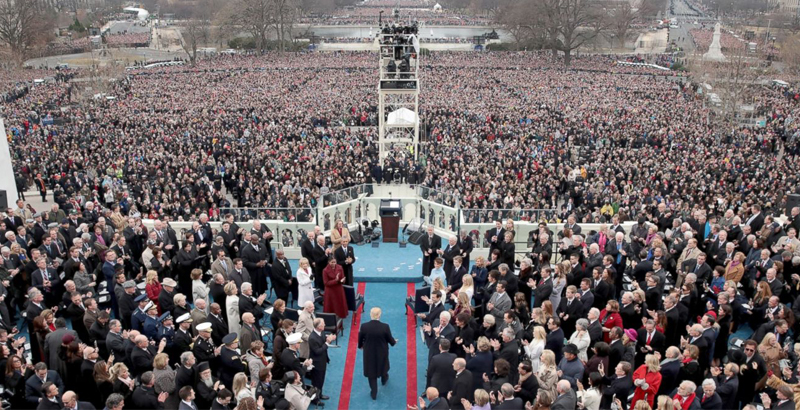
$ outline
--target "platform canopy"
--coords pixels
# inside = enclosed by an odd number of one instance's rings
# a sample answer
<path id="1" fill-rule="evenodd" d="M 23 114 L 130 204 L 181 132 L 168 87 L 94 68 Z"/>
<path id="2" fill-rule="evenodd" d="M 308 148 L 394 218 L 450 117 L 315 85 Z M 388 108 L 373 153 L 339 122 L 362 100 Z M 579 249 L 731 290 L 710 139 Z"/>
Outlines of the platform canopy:
<path id="1" fill-rule="evenodd" d="M 412 126 L 416 124 L 418 120 L 416 115 L 413 111 L 406 108 L 401 108 L 392 112 L 388 116 L 387 125 L 392 126 Z"/>

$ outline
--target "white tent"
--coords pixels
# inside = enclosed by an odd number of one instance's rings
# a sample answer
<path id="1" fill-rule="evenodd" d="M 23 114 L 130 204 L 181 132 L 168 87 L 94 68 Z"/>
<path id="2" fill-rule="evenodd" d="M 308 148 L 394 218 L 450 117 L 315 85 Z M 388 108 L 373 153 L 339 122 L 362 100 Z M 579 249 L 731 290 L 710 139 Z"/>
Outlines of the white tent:
<path id="1" fill-rule="evenodd" d="M 435 6 L 434 4 L 433 10 L 436 12 L 442 12 L 442 7 L 438 2 Z"/>
<path id="2" fill-rule="evenodd" d="M 417 122 L 417 118 L 416 114 L 412 111 L 406 108 L 401 108 L 389 114 L 387 124 L 391 126 L 414 126 Z"/>

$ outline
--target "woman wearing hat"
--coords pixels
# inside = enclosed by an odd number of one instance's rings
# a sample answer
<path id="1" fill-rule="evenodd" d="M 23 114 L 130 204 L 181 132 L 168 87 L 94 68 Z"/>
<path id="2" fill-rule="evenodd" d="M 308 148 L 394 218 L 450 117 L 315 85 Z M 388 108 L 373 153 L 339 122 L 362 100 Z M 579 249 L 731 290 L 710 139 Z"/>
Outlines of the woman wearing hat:
<path id="1" fill-rule="evenodd" d="M 323 271 L 323 278 L 325 285 L 323 311 L 327 313 L 335 313 L 339 318 L 343 318 L 347 317 L 348 308 L 343 287 L 344 282 L 346 281 L 342 266 L 337 264 L 335 258 L 331 253 L 328 264 Z"/>

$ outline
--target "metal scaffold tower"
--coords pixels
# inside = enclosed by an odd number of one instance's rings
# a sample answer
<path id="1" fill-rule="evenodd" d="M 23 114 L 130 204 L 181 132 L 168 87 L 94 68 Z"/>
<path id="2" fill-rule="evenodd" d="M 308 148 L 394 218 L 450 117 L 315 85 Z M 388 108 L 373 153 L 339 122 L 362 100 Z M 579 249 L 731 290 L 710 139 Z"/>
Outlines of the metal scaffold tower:
<path id="1" fill-rule="evenodd" d="M 380 77 L 378 86 L 379 104 L 379 145 L 380 159 L 382 163 L 387 156 L 400 157 L 412 156 L 416 159 L 418 154 L 419 136 L 419 94 L 420 90 L 419 71 L 419 49 L 418 28 L 416 24 L 405 26 L 389 26 L 381 28 L 378 38 L 380 49 Z"/>

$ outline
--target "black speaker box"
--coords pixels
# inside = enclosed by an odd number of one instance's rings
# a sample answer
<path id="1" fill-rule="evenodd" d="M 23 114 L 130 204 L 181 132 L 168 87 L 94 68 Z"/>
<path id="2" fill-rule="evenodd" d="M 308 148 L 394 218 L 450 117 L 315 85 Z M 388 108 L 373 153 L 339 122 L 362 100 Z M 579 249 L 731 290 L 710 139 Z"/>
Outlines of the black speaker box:
<path id="1" fill-rule="evenodd" d="M 422 232 L 412 232 L 408 239 L 408 242 L 415 245 L 419 245 L 421 242 L 422 238 L 425 234 Z"/>

